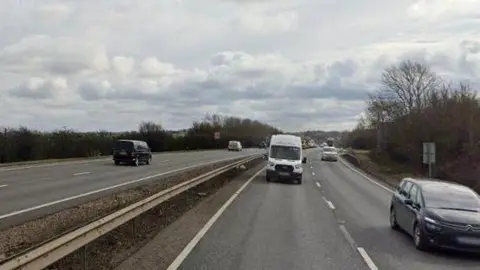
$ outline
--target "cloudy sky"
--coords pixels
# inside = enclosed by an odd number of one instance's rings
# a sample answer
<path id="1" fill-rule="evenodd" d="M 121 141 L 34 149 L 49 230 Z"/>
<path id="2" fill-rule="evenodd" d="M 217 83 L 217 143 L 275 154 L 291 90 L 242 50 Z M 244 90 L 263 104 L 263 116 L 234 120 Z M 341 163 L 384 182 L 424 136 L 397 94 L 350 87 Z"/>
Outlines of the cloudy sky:
<path id="1" fill-rule="evenodd" d="M 366 94 L 377 86 L 380 73 L 385 66 L 406 58 L 427 61 L 439 73 L 455 78 L 473 80 L 479 78 L 478 55 L 480 48 L 480 0 L 404 0 L 388 1 L 366 0 L 74 0 L 0 0 L 0 126 L 24 125 L 42 130 L 55 129 L 64 126 L 81 130 L 118 130 L 135 129 L 141 120 L 153 120 L 170 129 L 185 128 L 208 112 L 258 119 L 289 131 L 309 129 L 344 129 L 353 127 L 363 109 Z"/>

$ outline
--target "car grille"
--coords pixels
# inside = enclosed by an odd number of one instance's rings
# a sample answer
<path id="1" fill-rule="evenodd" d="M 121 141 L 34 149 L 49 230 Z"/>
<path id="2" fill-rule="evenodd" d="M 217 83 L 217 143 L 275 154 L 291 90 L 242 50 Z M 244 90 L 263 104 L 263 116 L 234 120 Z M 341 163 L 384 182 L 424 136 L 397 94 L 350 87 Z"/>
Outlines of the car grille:
<path id="1" fill-rule="evenodd" d="M 480 232 L 480 225 L 476 224 L 472 224 L 470 225 L 466 224 L 454 223 L 446 222 L 442 222 L 441 224 L 446 227 L 448 227 L 459 231 L 463 231 Z"/>
<path id="2" fill-rule="evenodd" d="M 275 168 L 276 171 L 281 172 L 293 172 L 294 168 L 293 166 L 289 165 L 276 165 Z"/>

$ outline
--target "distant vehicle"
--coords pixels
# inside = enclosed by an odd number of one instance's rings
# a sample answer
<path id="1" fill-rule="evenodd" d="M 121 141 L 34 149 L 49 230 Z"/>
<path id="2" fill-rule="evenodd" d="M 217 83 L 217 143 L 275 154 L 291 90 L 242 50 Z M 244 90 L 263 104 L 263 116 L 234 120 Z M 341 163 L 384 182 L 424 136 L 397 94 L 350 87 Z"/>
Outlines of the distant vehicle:
<path id="1" fill-rule="evenodd" d="M 321 154 L 321 160 L 324 161 L 338 161 L 338 153 L 336 148 L 334 147 L 325 146 L 322 151 Z"/>
<path id="2" fill-rule="evenodd" d="M 132 164 L 138 167 L 142 163 L 149 165 L 152 160 L 152 154 L 151 150 L 146 142 L 142 141 L 134 140 L 118 140 L 115 144 L 113 151 L 113 156 L 114 164 L 118 165 L 121 163 L 125 163 Z"/>
<path id="3" fill-rule="evenodd" d="M 229 141 L 228 146 L 228 151 L 242 151 L 242 144 L 238 141 Z"/>
<path id="4" fill-rule="evenodd" d="M 397 187 L 392 196 L 390 210 L 390 225 L 392 229 L 402 229 L 412 236 L 415 247 L 420 250 L 427 250 L 431 247 L 437 247 L 461 251 L 480 252 L 480 199 L 478 194 L 468 187 L 454 183 L 429 179 L 422 179 L 404 178 Z"/>
<path id="5" fill-rule="evenodd" d="M 272 135 L 267 155 L 268 163 L 266 171 L 266 181 L 269 182 L 273 180 L 287 180 L 294 181 L 298 184 L 302 184 L 303 165 L 307 161 L 306 157 L 303 157 L 302 142 L 301 138 L 297 136 L 291 135 L 280 134 L 278 135 Z"/>
<path id="6" fill-rule="evenodd" d="M 331 147 L 335 146 L 334 145 L 334 139 L 333 138 L 329 138 L 326 140 L 326 144 Z"/>

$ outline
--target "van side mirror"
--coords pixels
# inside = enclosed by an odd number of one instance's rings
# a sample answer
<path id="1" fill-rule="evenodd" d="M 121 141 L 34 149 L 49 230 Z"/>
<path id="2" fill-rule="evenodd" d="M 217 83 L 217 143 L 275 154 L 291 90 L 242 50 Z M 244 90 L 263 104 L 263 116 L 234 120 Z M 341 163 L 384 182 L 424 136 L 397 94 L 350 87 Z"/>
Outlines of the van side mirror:
<path id="1" fill-rule="evenodd" d="M 307 163 L 307 159 L 305 156 L 302 161 L 303 164 L 306 164 Z"/>

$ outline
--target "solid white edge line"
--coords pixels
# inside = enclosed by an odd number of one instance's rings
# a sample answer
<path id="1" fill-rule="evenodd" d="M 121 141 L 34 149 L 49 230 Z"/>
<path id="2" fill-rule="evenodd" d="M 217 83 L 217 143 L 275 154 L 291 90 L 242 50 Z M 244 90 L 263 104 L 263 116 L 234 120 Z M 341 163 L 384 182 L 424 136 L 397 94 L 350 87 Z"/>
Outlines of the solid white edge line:
<path id="1" fill-rule="evenodd" d="M 210 219 L 204 226 L 185 247 L 182 251 L 169 266 L 166 270 L 174 270 L 178 269 L 183 262 L 208 231 L 219 218 L 238 196 L 257 176 L 264 171 L 266 167 L 264 167 L 256 173 L 243 184 L 230 198 Z"/>
<path id="2" fill-rule="evenodd" d="M 0 188 L 7 187 L 9 185 L 7 184 L 3 184 L 5 185 L 0 185 Z"/>
<path id="3" fill-rule="evenodd" d="M 366 175 L 362 172 L 355 168 L 346 161 L 343 160 L 343 158 L 340 158 L 342 164 L 346 166 L 350 169 L 362 176 L 369 181 L 374 184 L 391 193 L 393 193 L 393 190 L 381 184 L 377 181 Z"/>
<path id="4" fill-rule="evenodd" d="M 368 254 L 362 247 L 357 247 L 357 249 L 360 254 L 370 269 L 371 270 L 378 270 L 378 268 Z"/>
<path id="5" fill-rule="evenodd" d="M 193 168 L 205 165 L 212 164 L 224 161 L 236 159 L 249 156 L 247 155 L 245 156 L 231 157 L 224 159 L 202 163 L 185 167 L 180 168 L 157 174 L 148 176 L 138 179 L 99 189 L 69 197 L 35 206 L 0 215 L 0 220 L 21 214 L 32 211 L 47 207 L 68 201 L 80 198 L 106 191 L 136 183 L 169 174 L 182 171 Z"/>

